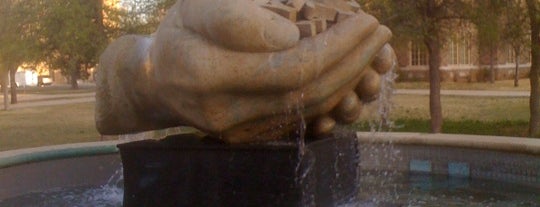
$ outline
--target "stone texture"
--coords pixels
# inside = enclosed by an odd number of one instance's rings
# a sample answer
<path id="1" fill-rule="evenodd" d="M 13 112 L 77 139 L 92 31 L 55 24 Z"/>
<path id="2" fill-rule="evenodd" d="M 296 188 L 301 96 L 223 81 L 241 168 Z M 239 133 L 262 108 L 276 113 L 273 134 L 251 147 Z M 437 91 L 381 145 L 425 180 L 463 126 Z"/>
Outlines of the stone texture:
<path id="1" fill-rule="evenodd" d="M 312 0 L 313 2 L 317 2 L 328 6 L 332 8 L 334 8 L 340 11 L 346 12 L 350 12 L 353 11 L 353 6 L 350 5 L 347 0 Z"/>
<path id="2" fill-rule="evenodd" d="M 339 22 L 340 22 L 345 20 L 350 17 L 355 15 L 355 13 L 354 12 L 346 11 L 338 11 L 337 13 L 336 20 L 334 21 Z"/>
<path id="3" fill-rule="evenodd" d="M 328 27 L 327 21 L 323 19 L 315 19 L 310 21 L 314 22 L 316 28 L 316 32 L 317 34 L 320 33 L 325 32 Z"/>
<path id="4" fill-rule="evenodd" d="M 287 6 L 279 2 L 273 2 L 268 4 L 262 5 L 262 7 L 267 9 L 293 22 L 296 22 L 297 18 L 297 10 L 293 7 Z"/>
<path id="5" fill-rule="evenodd" d="M 110 44 L 101 57 L 97 75 L 96 112 L 96 125 L 101 134 L 124 134 L 183 125 L 195 127 L 211 136 L 231 143 L 267 141 L 285 137 L 303 125 L 316 126 L 310 124 L 324 117 L 332 117 L 338 122 L 349 121 L 350 116 L 338 116 L 332 115 L 333 111 L 339 111 L 339 103 L 366 80 L 364 70 L 389 71 L 388 64 L 379 64 L 394 60 L 393 52 L 388 52 L 383 49 L 392 35 L 386 27 L 379 25 L 375 18 L 362 12 L 358 12 L 313 37 L 301 39 L 299 29 L 294 22 L 264 8 L 253 0 L 179 0 L 168 12 L 158 29 L 152 36 L 124 36 Z M 325 130 L 313 129 L 308 130 L 324 134 L 332 124 L 321 124 Z M 363 108 L 347 105 L 351 110 Z M 327 119 L 324 123 L 333 123 Z"/>
<path id="6" fill-rule="evenodd" d="M 300 11 L 304 6 L 307 0 L 290 0 L 285 3 L 289 6 L 293 7 L 294 8 L 298 11 Z"/>
<path id="7" fill-rule="evenodd" d="M 336 9 L 319 3 L 313 2 L 307 2 L 303 9 L 303 15 L 306 19 L 310 20 L 317 19 L 324 19 L 330 21 L 334 21 L 336 17 L 337 13 Z"/>
<path id="8" fill-rule="evenodd" d="M 301 38 L 308 37 L 312 37 L 316 35 L 317 33 L 317 29 L 315 23 L 311 21 L 306 20 L 302 21 L 296 22 L 296 24 L 299 29 Z"/>

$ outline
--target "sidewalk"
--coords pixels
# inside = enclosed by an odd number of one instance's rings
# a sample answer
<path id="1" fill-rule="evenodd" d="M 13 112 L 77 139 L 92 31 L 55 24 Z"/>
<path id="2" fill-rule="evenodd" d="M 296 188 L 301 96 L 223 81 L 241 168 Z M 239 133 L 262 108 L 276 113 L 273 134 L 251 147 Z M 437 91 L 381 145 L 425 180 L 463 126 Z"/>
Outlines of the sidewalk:
<path id="1" fill-rule="evenodd" d="M 530 97 L 530 91 L 506 91 L 484 90 L 441 90 L 441 95 L 450 96 L 465 96 L 488 97 Z M 393 94 L 408 95 L 429 95 L 429 89 L 396 89 Z"/>
<path id="2" fill-rule="evenodd" d="M 95 91 L 90 93 L 66 94 L 51 95 L 29 94 L 18 94 L 19 103 L 13 105 L 9 105 L 9 109 L 17 109 L 33 107 L 47 106 L 69 104 L 82 103 L 95 102 Z M 526 98 L 530 96 L 530 91 L 500 91 L 478 90 L 441 90 L 441 95 L 448 96 L 463 96 L 486 97 L 505 97 Z M 429 90 L 425 89 L 396 89 L 393 94 L 402 95 L 429 95 Z M 3 100 L 3 95 L 0 95 L 0 100 Z M 0 103 L 0 107 L 3 108 L 3 103 Z"/>
<path id="3" fill-rule="evenodd" d="M 18 94 L 17 96 L 18 100 L 18 104 L 9 105 L 8 108 L 11 109 L 17 109 L 33 107 L 48 106 L 80 103 L 95 102 L 95 91 L 90 93 L 65 94 L 50 95 L 30 94 Z M 0 99 L 1 100 L 0 106 L 3 110 L 4 107 L 3 102 L 3 95 L 0 95 Z"/>

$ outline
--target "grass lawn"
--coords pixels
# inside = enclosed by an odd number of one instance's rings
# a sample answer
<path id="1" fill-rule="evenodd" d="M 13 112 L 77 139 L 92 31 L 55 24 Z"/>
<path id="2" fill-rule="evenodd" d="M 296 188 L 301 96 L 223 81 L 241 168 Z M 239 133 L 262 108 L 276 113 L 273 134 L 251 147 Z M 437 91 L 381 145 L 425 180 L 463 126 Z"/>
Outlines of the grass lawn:
<path id="1" fill-rule="evenodd" d="M 461 83 L 453 82 L 441 82 L 441 88 L 447 90 L 493 90 L 516 91 L 530 91 L 530 84 L 529 79 L 519 79 L 519 87 L 514 87 L 514 80 L 503 80 L 497 81 L 492 84 L 488 82 Z M 395 84 L 397 89 L 429 89 L 429 82 L 399 82 Z"/>
<path id="2" fill-rule="evenodd" d="M 0 111 L 0 151 L 24 148 L 80 142 L 100 141 L 101 137 L 95 129 L 94 120 L 94 103 L 75 104 L 19 109 L 7 111 Z M 445 123 L 443 129 L 444 133 L 479 134 L 509 136 L 524 136 L 527 130 L 529 117 L 528 98 L 503 98 L 442 96 L 443 114 L 445 118 Z M 396 128 L 392 131 L 429 132 L 429 119 L 428 96 L 418 95 L 397 95 L 393 97 L 394 106 L 390 118 L 395 121 Z M 371 104 L 366 107 L 359 122 L 350 127 L 356 130 L 370 130 L 367 121 L 377 116 L 377 104 Z M 58 88 L 57 92 L 49 92 L 53 94 L 63 90 Z"/>
<path id="3" fill-rule="evenodd" d="M 462 120 L 494 121 L 503 120 L 518 120 L 527 121 L 529 118 L 529 98 L 523 98 L 488 97 L 472 97 L 450 96 L 441 96 L 443 117 L 447 120 L 459 121 Z M 420 95 L 396 95 L 393 97 L 394 107 L 391 119 L 429 119 L 429 97 Z"/>
<path id="4" fill-rule="evenodd" d="M 81 84 L 79 85 L 79 89 L 75 90 L 71 89 L 71 85 L 63 84 L 57 84 L 59 85 L 55 85 L 40 87 L 21 87 L 17 88 L 17 92 L 20 94 L 39 94 L 46 95 L 67 94 L 71 94 L 84 93 L 95 92 L 96 86 L 93 84 Z"/>
<path id="5" fill-rule="evenodd" d="M 443 133 L 470 134 L 489 135 L 512 136 L 526 136 L 528 128 L 529 111 L 528 104 L 528 98 L 474 97 L 442 96 L 441 100 L 442 102 L 444 122 L 443 127 Z M 429 97 L 420 95 L 397 95 L 392 98 L 394 103 L 390 117 L 394 122 L 396 127 L 392 131 L 413 132 L 429 132 Z M 353 129 L 366 131 L 370 129 L 368 120 L 376 119 L 379 115 L 372 113 L 364 112 L 360 121 L 353 126 Z M 376 105 L 371 105 L 364 111 L 375 111 Z"/>
<path id="6" fill-rule="evenodd" d="M 21 109 L 6 111 L 0 111 L 0 151 L 13 149 L 35 147 L 60 144 L 99 141 L 100 136 L 95 128 L 94 119 L 94 103 L 85 103 L 83 104 L 77 104 L 54 106 L 30 108 Z"/>

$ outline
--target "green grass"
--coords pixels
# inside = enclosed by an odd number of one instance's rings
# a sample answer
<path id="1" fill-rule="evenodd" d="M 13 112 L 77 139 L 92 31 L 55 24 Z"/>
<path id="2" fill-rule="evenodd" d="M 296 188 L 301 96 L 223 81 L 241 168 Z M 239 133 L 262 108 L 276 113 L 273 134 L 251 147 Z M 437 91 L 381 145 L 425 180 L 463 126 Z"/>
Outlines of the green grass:
<path id="1" fill-rule="evenodd" d="M 513 121 L 517 120 L 526 121 L 529 119 L 529 98 L 523 98 L 489 97 L 473 97 L 451 96 L 441 96 L 443 115 L 447 120 L 452 120 L 456 121 L 465 120 L 492 121 L 509 120 Z M 397 95 L 393 97 L 394 106 L 391 117 L 393 119 L 429 119 L 429 97 L 420 95 Z"/>
<path id="2" fill-rule="evenodd" d="M 86 103 L 82 104 L 76 104 L 22 109 L 7 111 L 0 111 L 0 151 L 41 146 L 71 143 L 98 141 L 100 140 L 100 136 L 95 128 L 94 119 L 94 103 Z"/>
<path id="3" fill-rule="evenodd" d="M 443 124 L 442 133 L 455 134 L 491 135 L 496 136 L 503 136 L 526 137 L 528 128 L 528 122 L 519 120 L 515 121 L 506 120 L 496 121 L 461 120 L 459 121 L 446 119 Z M 395 127 L 391 131 L 404 132 L 421 132 L 426 133 L 430 132 L 430 127 L 429 120 L 425 119 L 399 119 L 394 121 Z M 365 121 L 355 123 L 351 128 L 352 129 L 362 131 L 371 131 L 371 126 L 369 122 Z"/>
<path id="4" fill-rule="evenodd" d="M 57 85 L 54 85 L 42 87 L 21 87 L 17 88 L 17 92 L 20 94 L 37 94 L 50 95 L 65 94 L 69 94 L 86 93 L 95 92 L 96 87 L 92 84 L 89 84 L 79 85 L 79 89 L 75 90 L 73 88 L 72 90 L 70 85 L 61 84 Z"/>
<path id="5" fill-rule="evenodd" d="M 81 142 L 101 141 L 101 137 L 95 129 L 94 118 L 94 103 L 85 103 L 20 109 L 5 111 L 0 111 L 0 151 L 41 146 Z M 444 120 L 443 133 L 477 134 L 509 136 L 522 136 L 526 134 L 529 115 L 528 98 L 506 98 L 443 96 L 442 100 Z M 398 127 L 393 131 L 416 132 L 429 132 L 429 119 L 428 96 L 416 95 L 397 95 L 393 97 L 394 106 L 390 117 Z M 377 104 L 372 104 L 366 106 L 359 123 L 352 126 L 353 129 L 362 130 L 367 130 L 367 120 L 376 118 Z M 116 139 L 119 137 L 106 137 L 106 139 Z M 160 132 L 154 135 L 164 134 Z"/>
<path id="6" fill-rule="evenodd" d="M 444 122 L 442 133 L 463 134 L 489 135 L 510 136 L 527 136 L 529 113 L 528 98 L 481 97 L 442 96 L 441 100 L 442 102 Z M 394 104 L 389 118 L 394 121 L 396 127 L 391 131 L 406 132 L 429 132 L 429 97 L 420 95 L 395 95 L 393 99 Z M 367 106 L 359 122 L 352 126 L 352 129 L 364 131 L 371 130 L 367 120 L 377 120 L 378 114 L 372 112 L 376 110 L 376 104 Z"/>
<path id="7" fill-rule="evenodd" d="M 503 80 L 497 81 L 492 84 L 488 82 L 475 82 L 471 83 L 451 82 L 441 82 L 441 89 L 452 90 L 493 90 L 516 91 L 530 91 L 530 83 L 528 79 L 520 79 L 518 87 L 514 87 L 514 83 L 513 80 Z M 397 82 L 395 86 L 398 89 L 429 89 L 429 82 L 423 82 Z"/>

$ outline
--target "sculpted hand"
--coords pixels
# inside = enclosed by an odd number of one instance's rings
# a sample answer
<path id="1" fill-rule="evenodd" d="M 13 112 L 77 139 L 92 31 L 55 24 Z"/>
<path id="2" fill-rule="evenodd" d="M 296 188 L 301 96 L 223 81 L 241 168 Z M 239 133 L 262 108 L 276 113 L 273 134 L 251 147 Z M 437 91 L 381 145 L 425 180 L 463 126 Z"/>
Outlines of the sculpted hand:
<path id="1" fill-rule="evenodd" d="M 303 120 L 310 123 L 315 133 L 326 133 L 331 127 L 331 122 L 335 121 L 347 123 L 357 119 L 363 101 L 370 101 L 377 91 L 379 76 L 389 70 L 395 58 L 390 47 L 385 45 L 392 35 L 388 29 L 380 25 L 373 17 L 361 12 L 339 23 L 317 36 L 300 40 L 298 30 L 293 23 L 254 4 L 252 0 L 180 0 L 171 8 L 153 37 L 125 36 L 111 44 L 101 57 L 99 69 L 96 114 L 97 129 L 103 134 L 119 134 L 184 125 L 193 126 L 211 135 L 232 143 L 260 141 L 280 138 L 293 129 Z"/>

